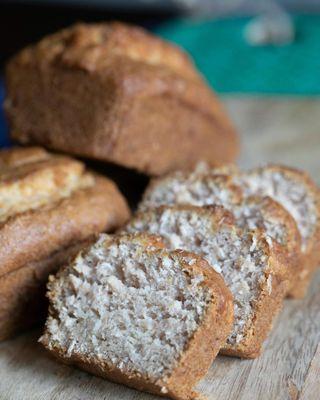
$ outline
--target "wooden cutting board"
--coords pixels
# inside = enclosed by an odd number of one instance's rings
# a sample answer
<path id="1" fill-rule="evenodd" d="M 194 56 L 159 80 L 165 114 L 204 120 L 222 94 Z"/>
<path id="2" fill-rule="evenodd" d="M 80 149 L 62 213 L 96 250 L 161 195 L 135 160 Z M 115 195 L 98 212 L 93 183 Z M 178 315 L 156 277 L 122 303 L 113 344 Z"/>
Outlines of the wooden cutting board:
<path id="1" fill-rule="evenodd" d="M 199 391 L 212 400 L 320 400 L 320 269 L 314 278 L 306 299 L 286 301 L 283 310 L 275 322 L 273 331 L 266 343 L 264 353 L 257 360 L 241 360 L 234 358 L 218 357 L 213 364 L 207 376 L 199 385 Z M 225 101 L 227 107 L 240 132 L 243 146 L 240 161 L 241 166 L 250 166 L 269 161 L 280 162 L 306 169 L 320 184 L 320 99 L 306 100 L 253 99 L 229 97 Z M 89 375 L 74 368 L 59 364 L 50 358 L 37 342 L 41 331 L 33 331 L 0 345 L 0 400 L 138 400 L 151 400 L 157 397 L 132 390 Z"/>

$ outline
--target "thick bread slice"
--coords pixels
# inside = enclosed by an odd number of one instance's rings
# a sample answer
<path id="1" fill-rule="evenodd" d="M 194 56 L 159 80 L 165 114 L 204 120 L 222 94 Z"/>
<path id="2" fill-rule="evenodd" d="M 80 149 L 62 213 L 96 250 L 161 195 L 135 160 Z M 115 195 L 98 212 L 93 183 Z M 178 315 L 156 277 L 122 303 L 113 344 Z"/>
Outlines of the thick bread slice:
<path id="1" fill-rule="evenodd" d="M 0 255 L 1 261 L 0 276 L 21 267 L 29 262 L 46 259 L 54 252 L 82 241 L 95 234 L 121 226 L 129 218 L 129 211 L 126 202 L 112 181 L 106 178 L 86 172 L 82 163 L 65 157 L 50 155 L 43 150 L 35 149 L 32 156 L 32 150 L 14 149 L 0 153 L 0 195 L 1 215 L 0 230 Z M 23 154 L 27 155 L 23 162 Z"/>
<path id="2" fill-rule="evenodd" d="M 100 376 L 135 388 L 175 399 L 194 399 L 193 386 L 203 377 L 230 331 L 233 319 L 232 298 L 221 277 L 208 266 L 207 262 L 194 254 L 180 251 L 168 252 L 158 238 L 146 235 L 123 235 L 115 236 L 101 235 L 100 239 L 92 246 L 78 255 L 67 267 L 49 280 L 48 293 L 50 308 L 45 331 L 40 341 L 52 354 L 65 363 L 74 364 L 85 370 Z"/>
<path id="3" fill-rule="evenodd" d="M 158 175 L 180 168 L 191 167 L 200 160 L 206 160 L 214 165 L 234 161 L 239 149 L 238 137 L 222 105 L 206 84 L 187 55 L 177 47 L 153 36 L 140 28 L 119 23 L 103 23 L 99 24 L 78 24 L 47 37 L 22 51 L 9 62 L 6 75 L 7 96 L 5 106 L 11 127 L 11 136 L 21 143 L 37 143 L 63 152 L 111 162 L 152 175 Z"/>
<path id="4" fill-rule="evenodd" d="M 139 206 L 140 211 L 150 209 L 164 205 L 189 204 L 200 206 L 216 204 L 230 207 L 241 202 L 243 196 L 241 188 L 233 183 L 232 178 L 223 174 L 214 176 L 210 173 L 200 171 L 197 169 L 191 172 L 176 171 L 159 178 L 155 178 L 151 181 L 144 194 Z"/>
<path id="5" fill-rule="evenodd" d="M 171 207 L 165 206 L 137 214 L 128 224 L 126 228 L 127 232 L 146 232 L 160 235 L 169 249 L 184 249 L 198 254 L 205 258 L 214 269 L 221 274 L 234 297 L 234 311 L 235 321 L 233 330 L 223 348 L 221 353 L 247 358 L 257 357 L 261 351 L 262 345 L 271 328 L 272 321 L 279 310 L 288 287 L 287 274 L 287 267 L 282 264 L 279 248 L 276 242 L 265 239 L 265 234 L 258 231 L 246 231 L 235 226 L 235 220 L 231 213 L 219 206 L 201 207 L 180 205 Z"/>
<path id="6" fill-rule="evenodd" d="M 298 261 L 302 267 L 293 284 L 290 295 L 297 298 L 301 297 L 305 294 L 313 272 L 320 262 L 320 193 L 319 189 L 311 179 L 308 174 L 299 170 L 279 165 L 271 165 L 252 170 L 248 172 L 240 173 L 234 175 L 234 181 L 241 185 L 246 195 L 267 195 L 271 197 L 281 204 L 292 216 L 295 220 L 301 236 L 301 257 Z"/>
<path id="7" fill-rule="evenodd" d="M 281 246 L 284 262 L 288 264 L 292 283 L 294 286 L 301 273 L 301 263 L 298 262 L 301 242 L 299 233 L 295 221 L 289 212 L 277 202 L 268 196 L 256 196 L 246 197 L 241 186 L 234 182 L 234 178 L 230 173 L 236 174 L 238 170 L 232 165 L 223 166 L 219 168 L 211 169 L 203 163 L 190 173 L 178 171 L 161 178 L 154 179 L 147 188 L 138 210 L 145 210 L 164 205 L 189 204 L 198 206 L 213 205 L 221 205 L 233 213 L 236 219 L 235 223 L 242 228 L 261 229 Z"/>
<path id="8" fill-rule="evenodd" d="M 300 262 L 301 244 L 301 237 L 295 221 L 291 214 L 279 203 L 268 196 L 250 196 L 243 199 L 240 204 L 232 206 L 232 211 L 236 219 L 236 224 L 242 228 L 247 229 L 260 229 L 264 231 L 266 239 L 270 241 L 270 238 L 278 244 L 283 256 L 283 261 L 288 267 L 288 277 L 290 281 L 290 286 L 288 290 L 288 295 L 291 295 L 291 288 L 295 285 L 297 280 L 301 274 L 303 267 Z"/>
<path id="9" fill-rule="evenodd" d="M 0 278 L 0 296 L 1 300 L 0 307 L 0 341 L 11 337 L 18 332 L 28 329 L 41 321 L 44 321 L 47 313 L 48 304 L 45 300 L 45 288 L 49 273 L 54 273 L 72 257 L 78 253 L 78 251 L 89 243 L 87 241 L 59 250 L 46 259 L 30 263 L 18 269 L 3 275 Z"/>

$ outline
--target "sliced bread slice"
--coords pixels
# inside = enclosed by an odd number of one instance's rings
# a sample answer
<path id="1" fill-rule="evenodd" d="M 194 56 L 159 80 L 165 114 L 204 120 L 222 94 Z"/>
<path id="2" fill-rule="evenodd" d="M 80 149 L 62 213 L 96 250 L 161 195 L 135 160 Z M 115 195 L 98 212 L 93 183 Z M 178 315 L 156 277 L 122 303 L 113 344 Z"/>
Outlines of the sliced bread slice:
<path id="1" fill-rule="evenodd" d="M 240 202 L 243 197 L 241 188 L 234 184 L 231 176 L 223 175 L 213 175 L 209 172 L 204 172 L 201 170 L 197 169 L 191 172 L 177 171 L 160 178 L 156 178 L 151 181 L 147 189 L 139 206 L 140 211 L 165 205 L 186 204 L 190 204 L 198 206 L 217 204 L 227 206 L 231 206 Z"/>
<path id="2" fill-rule="evenodd" d="M 238 173 L 237 169 L 231 165 L 214 169 L 202 164 L 193 171 L 188 173 L 179 171 L 162 178 L 154 179 L 146 191 L 139 209 L 144 210 L 164 205 L 189 204 L 198 206 L 213 205 L 222 205 L 234 214 L 236 224 L 243 228 L 256 229 L 261 229 L 281 246 L 284 262 L 288 265 L 290 272 L 290 280 L 294 286 L 301 273 L 301 265 L 299 261 L 300 247 L 300 235 L 295 220 L 283 206 L 270 197 L 266 196 L 254 196 L 246 197 L 246 193 L 243 193 L 242 185 L 234 178 Z"/>
<path id="3" fill-rule="evenodd" d="M 261 351 L 262 345 L 271 328 L 272 321 L 279 310 L 288 285 L 286 268 L 281 262 L 278 256 L 279 252 L 277 243 L 266 239 L 264 234 L 257 231 L 247 231 L 235 226 L 233 215 L 222 207 L 201 207 L 182 205 L 176 206 L 163 206 L 156 209 L 138 213 L 128 224 L 126 228 L 128 232 L 146 232 L 160 235 L 169 249 L 184 249 L 198 254 L 205 258 L 214 269 L 221 274 L 234 297 L 234 312 L 235 320 L 233 330 L 222 350 L 224 354 L 248 358 L 256 358 Z"/>
<path id="4" fill-rule="evenodd" d="M 237 225 L 245 229 L 260 229 L 264 231 L 266 239 L 270 242 L 270 238 L 278 244 L 282 254 L 283 261 L 288 267 L 288 271 L 290 283 L 287 295 L 291 295 L 291 290 L 295 285 L 298 278 L 301 275 L 303 267 L 300 260 L 301 237 L 295 221 L 291 214 L 275 200 L 268 196 L 249 196 L 233 207 L 232 210 L 236 220 Z"/>
<path id="5" fill-rule="evenodd" d="M 301 236 L 301 256 L 298 262 L 301 266 L 300 272 L 295 278 L 290 294 L 293 297 L 303 297 L 306 291 L 314 270 L 318 265 L 320 261 L 320 193 L 319 189 L 311 179 L 307 173 L 291 168 L 278 165 L 271 165 L 246 172 L 233 175 L 233 181 L 242 186 L 245 196 L 256 195 L 266 195 L 271 197 L 279 203 L 291 214 L 295 221 Z"/>
<path id="6" fill-rule="evenodd" d="M 210 268 L 206 261 L 193 254 L 181 251 L 169 252 L 158 239 L 151 236 L 137 235 L 103 236 L 92 246 L 78 255 L 70 265 L 49 280 L 48 290 L 50 309 L 44 334 L 39 340 L 50 352 L 63 362 L 73 364 L 96 375 L 142 390 L 176 399 L 194 399 L 193 386 L 203 377 L 231 330 L 233 321 L 233 310 L 232 297 L 222 278 Z"/>

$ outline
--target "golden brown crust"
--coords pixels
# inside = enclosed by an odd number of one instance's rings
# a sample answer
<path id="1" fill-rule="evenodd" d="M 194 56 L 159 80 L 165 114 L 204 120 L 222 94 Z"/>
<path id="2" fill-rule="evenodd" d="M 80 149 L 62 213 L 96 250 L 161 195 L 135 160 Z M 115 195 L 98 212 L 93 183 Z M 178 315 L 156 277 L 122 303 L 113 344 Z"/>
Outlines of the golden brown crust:
<path id="1" fill-rule="evenodd" d="M 153 175 L 159 175 L 174 169 L 191 167 L 200 159 L 216 164 L 233 161 L 238 152 L 238 140 L 233 128 L 218 100 L 206 85 L 187 56 L 179 49 L 137 28 L 117 23 L 89 25 L 80 24 L 43 39 L 37 45 L 26 48 L 9 63 L 7 70 L 7 92 L 6 109 L 11 125 L 13 138 L 23 143 L 38 143 L 66 152 L 117 163 Z"/>
<path id="2" fill-rule="evenodd" d="M 49 349 L 47 341 L 41 340 L 45 347 L 50 350 L 51 354 L 64 363 L 75 365 L 89 372 L 107 379 L 144 391 L 179 400 L 194 399 L 193 387 L 206 373 L 222 345 L 230 332 L 233 322 L 233 299 L 222 278 L 202 259 L 194 254 L 182 251 L 170 252 L 175 257 L 179 257 L 183 270 L 192 276 L 200 274 L 204 276 L 203 286 L 208 287 L 214 297 L 208 307 L 203 321 L 195 333 L 191 338 L 172 372 L 167 376 L 155 382 L 138 374 L 128 374 L 101 361 L 89 359 L 79 354 L 74 354 L 70 357 L 66 357 L 66 350 L 59 348 Z M 146 251 L 157 252 L 168 254 L 163 248 L 163 243 L 156 237 L 143 234 L 129 236 L 141 241 L 146 247 Z M 185 259 L 189 257 L 197 261 L 191 266 Z"/>
<path id="3" fill-rule="evenodd" d="M 0 163 L 1 169 L 3 168 L 7 169 L 22 166 L 20 165 L 31 164 L 37 162 L 48 160 L 52 156 L 46 150 L 40 147 L 12 147 L 9 149 L 5 149 L 1 150 L 0 157 Z"/>
<path id="4" fill-rule="evenodd" d="M 94 186 L 76 191 L 73 195 L 49 206 L 28 211 L 11 217 L 0 228 L 0 256 L 2 261 L 0 269 L 0 276 L 8 272 L 19 268 L 26 263 L 48 257 L 55 250 L 83 240 L 97 233 L 112 230 L 123 224 L 129 217 L 129 211 L 125 202 L 113 183 L 107 179 L 97 175 Z"/>
<path id="5" fill-rule="evenodd" d="M 186 264 L 185 268 L 189 269 L 192 275 L 203 274 L 206 278 L 203 285 L 211 287 L 212 293 L 215 293 L 214 301 L 207 313 L 205 318 L 189 343 L 187 348 L 179 361 L 179 364 L 173 372 L 166 384 L 169 389 L 169 393 L 173 398 L 182 399 L 193 399 L 194 396 L 191 390 L 196 384 L 206 373 L 217 354 L 230 333 L 233 325 L 233 298 L 223 279 L 220 274 L 216 273 L 207 262 L 199 257 L 197 263 L 192 265 Z M 182 254 L 189 254 L 183 251 Z"/>
<path id="6" fill-rule="evenodd" d="M 1 192 L 5 190 L 11 185 L 17 181 L 22 185 L 30 186 L 32 190 L 36 191 L 40 187 L 34 187 L 34 182 L 39 175 L 44 186 L 46 174 L 52 174 L 57 189 L 61 188 L 62 190 L 66 183 L 65 180 L 65 174 L 71 174 L 76 179 L 82 179 L 85 168 L 84 164 L 74 159 L 68 157 L 57 155 L 51 155 L 43 150 L 42 154 L 32 151 L 34 148 L 14 148 L 0 153 L 0 176 Z"/>
<path id="7" fill-rule="evenodd" d="M 0 296 L 1 300 L 0 307 L 0 341 L 4 340 L 12 336 L 18 332 L 28 329 L 41 321 L 45 320 L 48 305 L 45 296 L 47 278 L 50 273 L 54 273 L 72 257 L 84 246 L 89 243 L 86 241 L 62 249 L 52 254 L 46 259 L 41 260 L 27 264 L 17 270 L 5 274 L 0 277 Z"/>
<path id="8" fill-rule="evenodd" d="M 100 232 L 113 230 L 126 222 L 130 214 L 127 204 L 113 182 L 101 176 L 86 172 L 84 164 L 64 156 L 53 155 L 40 148 L 16 148 L 0 152 L 0 295 L 1 299 L 0 312 L 0 340 L 21 329 L 28 327 L 42 316 L 38 312 L 45 303 L 43 294 L 43 285 L 49 273 L 57 269 L 70 253 L 82 243 Z M 23 312 L 30 309 L 30 314 Z"/>
<path id="9" fill-rule="evenodd" d="M 308 253 L 309 254 L 304 253 L 300 253 L 298 257 L 296 262 L 301 266 L 300 272 L 292 286 L 288 294 L 289 297 L 295 299 L 302 299 L 305 295 L 307 291 L 311 281 L 313 275 L 316 269 L 319 267 L 320 253 L 318 246 L 316 246 L 313 251 Z M 320 239 L 320 235 L 317 231 L 317 239 L 319 244 Z"/>
<path id="10" fill-rule="evenodd" d="M 49 65 L 53 63 L 66 68 L 77 68 L 89 71 L 104 69 L 115 58 L 123 56 L 132 60 L 144 62 L 151 65 L 161 65 L 168 66 L 179 73 L 197 81 L 199 77 L 187 55 L 176 46 L 168 43 L 155 36 L 149 34 L 141 28 L 124 24 L 119 22 L 109 22 L 108 24 L 104 23 L 89 24 L 79 23 L 42 39 L 36 46 L 30 46 L 21 52 L 17 57 L 17 62 L 25 66 Z"/>

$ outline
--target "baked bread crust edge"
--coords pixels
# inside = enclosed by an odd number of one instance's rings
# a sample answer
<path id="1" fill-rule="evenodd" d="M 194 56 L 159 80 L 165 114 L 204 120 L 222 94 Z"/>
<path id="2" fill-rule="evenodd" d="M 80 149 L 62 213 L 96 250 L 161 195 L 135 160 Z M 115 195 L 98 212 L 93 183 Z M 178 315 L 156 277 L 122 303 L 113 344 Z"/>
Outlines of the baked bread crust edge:
<path id="1" fill-rule="evenodd" d="M 54 273 L 61 267 L 83 247 L 88 245 L 89 241 L 85 241 L 73 245 L 67 248 L 63 248 L 49 256 L 48 258 L 27 264 L 19 269 L 8 273 L 0 277 L 0 296 L 1 300 L 0 307 L 0 341 L 6 340 L 21 331 L 27 330 L 41 321 L 45 321 L 48 306 L 48 302 L 45 300 L 46 282 L 50 273 Z"/>
<path id="2" fill-rule="evenodd" d="M 29 262 L 47 258 L 53 252 L 84 240 L 93 235 L 105 231 L 110 231 L 120 226 L 129 219 L 130 213 L 126 201 L 112 181 L 106 178 L 96 175 L 95 184 L 91 187 L 75 191 L 71 196 L 58 202 L 13 216 L 0 226 L 0 257 L 2 261 L 0 271 L 0 277 L 9 272 L 18 269 Z"/>

